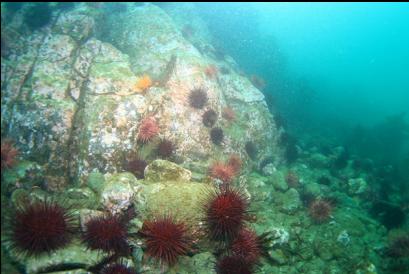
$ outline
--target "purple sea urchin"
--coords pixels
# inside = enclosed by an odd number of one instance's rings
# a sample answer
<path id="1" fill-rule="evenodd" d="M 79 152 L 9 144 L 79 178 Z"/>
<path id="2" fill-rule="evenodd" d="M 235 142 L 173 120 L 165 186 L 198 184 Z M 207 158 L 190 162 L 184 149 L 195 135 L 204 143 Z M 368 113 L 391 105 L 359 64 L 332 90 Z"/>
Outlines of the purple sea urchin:
<path id="1" fill-rule="evenodd" d="M 208 101 L 208 98 L 206 90 L 203 88 L 196 88 L 192 90 L 189 95 L 189 102 L 190 106 L 197 109 L 201 109 L 205 106 Z"/>
<path id="2" fill-rule="evenodd" d="M 147 165 L 147 162 L 144 160 L 137 157 L 134 159 L 130 160 L 127 164 L 126 170 L 132 173 L 139 179 L 143 179 L 144 177 L 144 171 Z"/>
<path id="3" fill-rule="evenodd" d="M 213 127 L 217 120 L 218 115 L 217 114 L 213 109 L 209 109 L 204 113 L 202 117 L 203 123 L 206 127 Z"/>
<path id="4" fill-rule="evenodd" d="M 165 139 L 162 139 L 158 145 L 157 150 L 158 155 L 164 158 L 168 158 L 172 156 L 174 152 L 175 148 L 174 144 L 169 140 Z"/>

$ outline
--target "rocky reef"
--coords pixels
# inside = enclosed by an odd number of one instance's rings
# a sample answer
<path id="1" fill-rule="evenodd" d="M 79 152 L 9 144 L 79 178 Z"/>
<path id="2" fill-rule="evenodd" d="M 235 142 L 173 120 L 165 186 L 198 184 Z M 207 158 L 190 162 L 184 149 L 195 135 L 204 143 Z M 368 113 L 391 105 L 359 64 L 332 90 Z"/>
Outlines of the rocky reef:
<path id="1" fill-rule="evenodd" d="M 245 77 L 236 73 L 229 63 L 214 59 L 199 50 L 182 36 L 181 31 L 166 12 L 154 5 L 148 4 L 140 7 L 130 7 L 124 12 L 112 14 L 88 5 L 78 5 L 74 10 L 53 12 L 53 20 L 45 27 L 31 32 L 23 23 L 24 10 L 16 14 L 2 26 L 2 40 L 6 44 L 2 61 L 2 112 L 1 129 L 2 135 L 12 139 L 23 153 L 25 159 L 33 159 L 43 167 L 46 180 L 55 188 L 84 183 L 89 173 L 95 171 L 110 173 L 124 171 L 124 162 L 130 155 L 138 153 L 151 159 L 156 157 L 136 142 L 141 121 L 147 117 L 154 118 L 159 128 L 158 138 L 167 138 L 175 144 L 177 162 L 200 174 L 210 161 L 234 152 L 246 159 L 245 142 L 251 140 L 258 143 L 259 153 L 255 165 L 269 155 L 278 155 L 276 141 L 278 134 L 261 92 Z M 214 146 L 210 139 L 210 129 L 202 125 L 202 115 L 206 109 L 214 109 L 219 117 L 215 126 L 223 128 L 224 138 L 220 146 Z M 194 109 L 189 104 L 189 93 L 196 88 L 201 88 L 206 92 L 208 99 L 203 109 Z M 206 73 L 209 66 L 217 66 L 230 67 L 231 73 L 224 75 L 216 71 L 214 77 Z M 236 110 L 237 119 L 232 123 L 222 118 L 222 110 L 227 107 Z M 146 85 L 146 77 L 150 82 L 141 89 L 138 85 Z"/>
<path id="2" fill-rule="evenodd" d="M 234 60 L 212 45 L 212 38 L 194 5 L 185 3 L 175 7 L 170 4 L 100 3 L 83 3 L 65 7 L 52 6 L 47 22 L 37 22 L 39 27 L 28 26 L 25 17 L 35 4 L 26 4 L 12 12 L 2 2 L 1 107 L 2 167 L 1 187 L 2 219 L 2 273 L 110 273 L 107 269 L 122 269 L 123 273 L 230 273 L 239 265 L 244 273 L 384 273 L 387 254 L 399 254 L 403 258 L 396 267 L 404 266 L 407 249 L 405 231 L 397 231 L 387 240 L 388 228 L 367 214 L 365 200 L 371 194 L 370 175 L 353 169 L 352 160 L 341 157 L 343 148 L 335 148 L 330 156 L 291 142 L 291 154 L 283 143 L 285 133 L 269 111 L 263 94 L 241 70 Z M 69 241 L 55 244 L 58 248 L 48 250 L 46 245 L 36 243 L 28 247 L 47 250 L 36 257 L 24 254 L 18 241 L 17 224 L 26 228 L 28 236 L 35 238 L 38 231 L 31 215 L 61 216 L 61 222 L 77 227 Z M 64 225 L 53 223 L 64 233 Z M 98 227 L 106 228 L 102 234 Z M 47 235 L 54 236 L 44 228 Z"/>

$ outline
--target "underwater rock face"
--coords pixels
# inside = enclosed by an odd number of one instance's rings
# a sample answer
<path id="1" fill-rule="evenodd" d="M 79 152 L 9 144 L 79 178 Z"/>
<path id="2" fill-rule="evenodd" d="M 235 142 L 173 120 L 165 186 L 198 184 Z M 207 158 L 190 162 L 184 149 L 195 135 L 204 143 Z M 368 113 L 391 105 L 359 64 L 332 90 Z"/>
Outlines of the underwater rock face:
<path id="1" fill-rule="evenodd" d="M 93 251 L 89 250 L 84 246 L 73 243 L 65 248 L 55 251 L 51 257 L 47 256 L 36 257 L 30 258 L 25 261 L 26 269 L 26 273 L 38 273 L 42 271 L 48 267 L 66 263 L 70 263 L 74 262 L 84 266 L 88 267 L 92 266 L 95 261 L 100 261 L 103 257 L 103 253 L 97 251 Z M 84 271 L 79 273 L 85 273 L 85 269 Z"/>
<path id="2" fill-rule="evenodd" d="M 174 163 L 169 161 L 163 160 L 155 160 L 145 168 L 145 177 L 146 181 L 158 182 L 165 181 L 181 181 L 186 182 L 190 181 L 191 177 L 191 171 L 181 167 Z"/>
<path id="3" fill-rule="evenodd" d="M 162 181 L 164 182 L 151 183 L 143 188 L 142 195 L 146 198 L 146 203 L 138 206 L 144 213 L 145 217 L 153 217 L 160 216 L 164 214 L 172 214 L 175 218 L 184 220 L 191 225 L 196 225 L 204 218 L 203 213 L 203 209 L 202 207 L 208 193 L 211 193 L 212 188 L 206 184 L 201 184 L 193 182 L 175 181 Z"/>
<path id="4" fill-rule="evenodd" d="M 123 171 L 123 160 L 130 153 L 139 149 L 136 138 L 141 120 L 150 116 L 157 121 L 160 129 L 159 137 L 165 137 L 177 145 L 176 153 L 183 165 L 194 169 L 213 159 L 215 155 L 237 153 L 245 156 L 244 147 L 246 141 L 256 142 L 259 149 L 258 162 L 265 157 L 278 154 L 276 129 L 262 94 L 247 78 L 236 73 L 206 75 L 206 69 L 211 64 L 223 62 L 223 66 L 232 66 L 231 62 L 215 61 L 187 41 L 171 18 L 157 6 L 147 4 L 97 21 L 98 12 L 85 5 L 61 13 L 53 25 L 42 28 L 38 31 L 24 33 L 19 39 L 21 43 L 15 47 L 7 29 L 3 32 L 15 51 L 2 58 L 1 72 L 2 76 L 2 115 L 1 120 L 2 134 L 14 140 L 26 158 L 35 160 L 45 168 L 45 175 L 52 175 L 53 181 L 60 182 L 56 189 L 61 189 L 70 182 L 84 183 L 90 172 L 110 173 Z M 206 107 L 214 109 L 220 116 L 215 126 L 222 126 L 226 136 L 220 147 L 214 146 L 209 138 L 208 129 L 200 123 Z M 188 102 L 188 94 L 195 87 L 204 87 L 209 99 L 204 110 L 191 109 Z M 220 117 L 224 107 L 240 110 L 236 122 L 227 122 Z M 144 74 L 152 78 L 152 85 L 142 91 L 135 88 L 136 83 Z M 99 35 L 106 41 L 112 41 L 113 45 L 99 40 Z"/>
<path id="5" fill-rule="evenodd" d="M 362 178 L 357 178 L 355 179 L 349 179 L 348 182 L 348 191 L 350 195 L 359 195 L 364 193 L 368 191 L 368 185 L 366 181 Z"/>
<path id="6" fill-rule="evenodd" d="M 277 191 L 285 191 L 288 189 L 288 185 L 286 182 L 284 174 L 280 171 L 276 171 L 271 174 L 270 179 L 271 183 Z"/>
<path id="7" fill-rule="evenodd" d="M 113 213 L 117 213 L 122 212 L 129 208 L 132 202 L 134 196 L 141 191 L 142 185 L 138 183 L 136 179 L 133 174 L 129 173 L 120 173 L 111 175 L 106 181 L 101 193 L 101 203 L 104 208 L 109 211 Z"/>

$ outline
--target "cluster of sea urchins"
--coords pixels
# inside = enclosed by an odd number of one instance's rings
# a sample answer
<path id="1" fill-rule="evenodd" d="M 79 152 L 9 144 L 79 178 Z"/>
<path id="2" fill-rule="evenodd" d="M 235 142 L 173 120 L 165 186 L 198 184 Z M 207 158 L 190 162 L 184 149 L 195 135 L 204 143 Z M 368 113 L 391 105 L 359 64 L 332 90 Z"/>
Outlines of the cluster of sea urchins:
<path id="1" fill-rule="evenodd" d="M 259 263 L 262 256 L 267 256 L 267 244 L 269 239 L 267 235 L 258 236 L 253 230 L 247 227 L 246 223 L 249 219 L 249 199 L 240 189 L 236 189 L 225 183 L 218 189 L 210 194 L 207 201 L 204 204 L 205 218 L 204 222 L 208 236 L 212 240 L 218 242 L 222 248 L 223 252 L 221 252 L 216 265 L 216 269 L 217 273 L 252 273 L 255 267 Z"/>

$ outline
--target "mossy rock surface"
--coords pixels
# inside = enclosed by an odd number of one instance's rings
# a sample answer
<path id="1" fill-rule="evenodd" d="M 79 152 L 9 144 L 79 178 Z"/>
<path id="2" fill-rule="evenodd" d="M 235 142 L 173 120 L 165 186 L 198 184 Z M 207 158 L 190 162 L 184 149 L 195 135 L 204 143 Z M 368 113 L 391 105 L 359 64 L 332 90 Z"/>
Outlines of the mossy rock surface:
<path id="1" fill-rule="evenodd" d="M 191 171 L 188 170 L 172 162 L 164 160 L 155 160 L 145 168 L 145 180 L 147 183 L 152 182 L 176 181 L 183 182 L 189 182 L 192 175 Z"/>
<path id="2" fill-rule="evenodd" d="M 146 185 L 143 191 L 146 201 L 145 213 L 146 218 L 161 217 L 159 216 L 169 215 L 174 217 L 178 220 L 188 223 L 195 226 L 203 219 L 203 206 L 212 188 L 212 187 L 206 184 L 192 182 L 168 181 Z"/>

